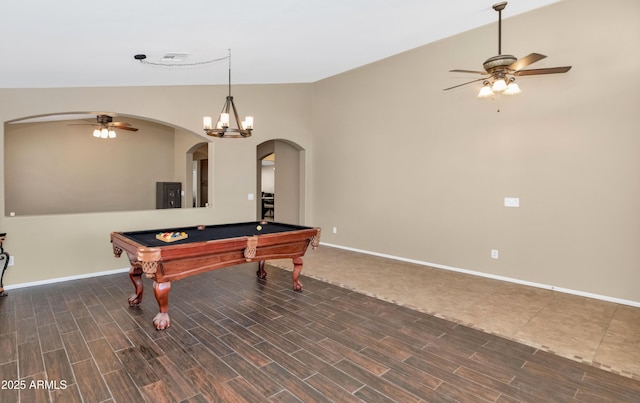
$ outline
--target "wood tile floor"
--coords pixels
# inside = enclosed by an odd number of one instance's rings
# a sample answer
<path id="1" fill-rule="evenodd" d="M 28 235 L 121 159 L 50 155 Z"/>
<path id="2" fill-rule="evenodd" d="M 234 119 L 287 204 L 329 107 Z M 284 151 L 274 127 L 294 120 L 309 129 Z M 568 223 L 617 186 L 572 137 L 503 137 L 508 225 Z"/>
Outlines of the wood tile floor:
<path id="1" fill-rule="evenodd" d="M 513 340 L 547 351 L 636 379 L 640 379 L 640 308 L 495 280 L 368 255 L 330 247 L 323 246 L 306 254 L 303 274 L 392 302 Z M 291 269 L 291 261 L 272 261 L 278 266 Z"/>
<path id="2" fill-rule="evenodd" d="M 148 281 L 144 281 L 147 292 L 140 307 L 129 308 L 125 300 L 134 289 L 126 273 L 14 290 L 0 300 L 0 402 L 164 402 L 330 402 L 486 401 L 490 402 L 639 401 L 640 381 L 568 359 L 522 344 L 303 275 L 305 289 L 301 294 L 291 291 L 290 271 L 268 266 L 268 279 L 259 281 L 255 276 L 256 264 L 246 264 L 185 279 L 174 283 L 169 297 L 172 326 L 163 332 L 154 330 L 151 322 L 158 309 Z"/>

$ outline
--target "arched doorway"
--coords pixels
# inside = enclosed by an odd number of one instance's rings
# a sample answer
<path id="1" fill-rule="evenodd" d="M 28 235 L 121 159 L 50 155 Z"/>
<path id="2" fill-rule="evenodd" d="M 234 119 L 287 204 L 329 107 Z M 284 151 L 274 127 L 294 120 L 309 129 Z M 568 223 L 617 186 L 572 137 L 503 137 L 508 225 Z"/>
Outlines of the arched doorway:
<path id="1" fill-rule="evenodd" d="M 186 191 L 187 195 L 192 195 L 184 202 L 190 202 L 191 207 L 208 207 L 208 201 L 208 143 L 200 143 L 193 146 L 187 153 L 187 160 L 188 170 Z"/>
<path id="2" fill-rule="evenodd" d="M 305 207 L 305 153 L 303 148 L 296 144 L 285 140 L 270 140 L 257 146 L 257 193 L 260 197 L 257 204 L 257 217 L 261 219 L 271 219 L 275 221 L 294 224 L 304 224 Z M 272 179 L 273 183 L 265 183 L 263 188 L 263 177 L 266 182 Z M 273 175 L 271 179 L 269 174 Z"/>

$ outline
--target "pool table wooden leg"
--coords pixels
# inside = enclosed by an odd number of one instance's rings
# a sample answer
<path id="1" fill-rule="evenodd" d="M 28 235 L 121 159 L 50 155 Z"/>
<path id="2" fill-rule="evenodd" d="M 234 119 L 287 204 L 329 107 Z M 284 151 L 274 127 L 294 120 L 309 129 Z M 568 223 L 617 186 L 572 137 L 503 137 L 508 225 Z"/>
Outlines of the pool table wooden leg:
<path id="1" fill-rule="evenodd" d="M 298 257 L 293 259 L 292 258 L 294 267 L 293 268 L 292 278 L 294 291 L 302 291 L 303 287 L 303 285 L 299 280 L 299 276 L 302 269 L 303 264 L 303 260 L 302 257 Z"/>
<path id="2" fill-rule="evenodd" d="M 143 284 L 141 276 L 142 276 L 142 270 L 138 268 L 132 267 L 132 268 L 129 274 L 130 278 L 134 285 L 135 289 L 135 293 L 128 298 L 129 305 L 134 306 L 140 304 L 142 300 L 143 292 Z"/>
<path id="3" fill-rule="evenodd" d="M 257 275 L 260 279 L 265 279 L 267 275 L 266 271 L 264 269 L 265 262 L 266 261 L 263 260 L 259 261 Z"/>
<path id="4" fill-rule="evenodd" d="M 170 320 L 168 312 L 168 296 L 171 286 L 171 282 L 161 282 L 161 283 L 154 281 L 153 286 L 154 294 L 159 306 L 159 313 L 154 317 L 153 322 L 157 330 L 162 330 L 168 328 L 170 325 Z"/>

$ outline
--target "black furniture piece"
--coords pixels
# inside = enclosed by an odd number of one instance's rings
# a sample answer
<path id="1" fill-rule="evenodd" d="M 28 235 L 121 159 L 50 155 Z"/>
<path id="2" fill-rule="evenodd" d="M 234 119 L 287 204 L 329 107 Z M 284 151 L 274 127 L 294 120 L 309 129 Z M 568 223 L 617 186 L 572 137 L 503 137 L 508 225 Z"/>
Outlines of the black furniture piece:
<path id="1" fill-rule="evenodd" d="M 8 253 L 3 249 L 3 243 L 6 237 L 7 233 L 0 233 L 0 266 L 2 266 L 2 273 L 0 276 L 0 298 L 9 295 L 4 291 L 3 280 L 4 273 L 8 266 L 10 257 Z"/>
<path id="2" fill-rule="evenodd" d="M 180 182 L 156 182 L 156 209 L 181 208 L 181 193 L 182 191 Z"/>
<path id="3" fill-rule="evenodd" d="M 274 213 L 275 199 L 273 193 L 262 193 L 262 218 L 264 219 L 269 218 L 274 219 Z"/>

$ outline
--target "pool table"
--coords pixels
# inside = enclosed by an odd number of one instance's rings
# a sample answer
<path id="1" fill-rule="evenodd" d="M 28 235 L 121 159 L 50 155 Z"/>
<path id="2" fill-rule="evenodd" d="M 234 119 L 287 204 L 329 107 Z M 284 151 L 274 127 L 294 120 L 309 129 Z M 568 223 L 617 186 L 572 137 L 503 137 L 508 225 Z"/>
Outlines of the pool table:
<path id="1" fill-rule="evenodd" d="M 111 232 L 111 241 L 114 255 L 119 258 L 124 250 L 128 256 L 131 266 L 129 274 L 136 291 L 128 300 L 130 306 L 138 305 L 142 299 L 143 291 L 142 274 L 153 280 L 154 294 L 159 306 L 159 312 L 153 320 L 156 329 L 161 330 L 170 326 L 168 311 L 168 295 L 173 281 L 212 270 L 253 261 L 259 261 L 257 274 L 259 278 L 265 279 L 264 261 L 269 259 L 292 258 L 294 266 L 292 277 L 294 291 L 302 291 L 303 286 L 299 279 L 303 263 L 302 257 L 310 244 L 314 248 L 318 246 L 320 237 L 320 228 L 308 227 L 274 222 L 257 221 L 251 222 L 217 225 L 203 225 L 181 228 L 158 229 L 127 232 Z M 169 234 L 180 235 L 175 238 L 165 239 L 160 234 Z"/>

